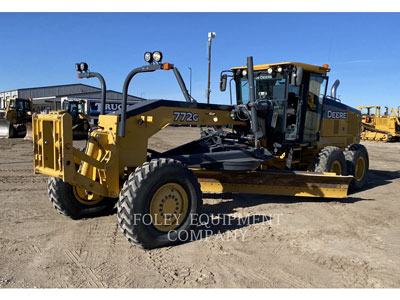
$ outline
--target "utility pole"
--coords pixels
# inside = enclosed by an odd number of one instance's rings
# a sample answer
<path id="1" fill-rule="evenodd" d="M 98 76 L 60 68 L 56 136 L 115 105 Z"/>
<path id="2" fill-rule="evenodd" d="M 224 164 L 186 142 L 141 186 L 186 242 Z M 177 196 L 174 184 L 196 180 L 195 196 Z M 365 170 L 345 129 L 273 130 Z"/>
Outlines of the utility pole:
<path id="1" fill-rule="evenodd" d="M 210 80 L 211 62 L 211 41 L 216 37 L 216 33 L 214 32 L 209 32 L 208 35 L 208 84 L 206 93 L 207 99 L 207 104 L 211 103 L 210 102 L 210 95 L 211 91 L 210 86 Z"/>
<path id="2" fill-rule="evenodd" d="M 190 80 L 189 82 L 190 84 L 189 91 L 190 89 L 189 93 L 191 98 L 192 96 L 192 69 L 191 67 L 187 68 L 190 70 Z"/>

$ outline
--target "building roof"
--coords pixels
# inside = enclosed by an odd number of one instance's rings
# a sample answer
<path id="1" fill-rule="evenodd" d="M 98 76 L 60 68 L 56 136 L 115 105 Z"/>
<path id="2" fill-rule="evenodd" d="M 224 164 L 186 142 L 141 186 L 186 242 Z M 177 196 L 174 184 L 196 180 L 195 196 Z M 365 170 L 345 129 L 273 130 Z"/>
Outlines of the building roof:
<path id="1" fill-rule="evenodd" d="M 40 98 L 55 97 L 76 96 L 80 95 L 84 98 L 86 95 L 101 94 L 101 88 L 79 83 L 76 84 L 67 84 L 61 85 L 47 86 L 27 88 L 23 88 L 2 92 L 4 93 L 8 93 L 16 91 L 18 92 L 18 97 L 23 98 Z M 117 98 L 122 98 L 122 93 L 111 90 L 107 90 L 107 96 L 115 95 L 111 98 L 119 99 Z M 144 99 L 130 95 L 127 97 L 132 100 L 137 100 L 139 101 Z"/>
<path id="2" fill-rule="evenodd" d="M 86 88 L 101 90 L 101 88 L 96 87 L 85 84 L 80 83 L 77 83 L 73 84 L 65 84 L 61 85 L 45 86 L 37 87 L 23 88 L 15 89 L 19 91 L 26 90 L 42 89 L 55 88 L 72 87 L 77 86 L 88 87 Z"/>

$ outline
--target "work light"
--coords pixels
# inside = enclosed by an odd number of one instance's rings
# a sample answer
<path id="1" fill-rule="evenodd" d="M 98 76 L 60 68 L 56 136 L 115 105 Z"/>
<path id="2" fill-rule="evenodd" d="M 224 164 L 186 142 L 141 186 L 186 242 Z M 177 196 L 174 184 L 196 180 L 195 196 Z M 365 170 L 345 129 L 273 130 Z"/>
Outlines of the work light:
<path id="1" fill-rule="evenodd" d="M 149 63 L 151 63 L 153 59 L 152 54 L 151 52 L 145 52 L 144 56 L 144 60 Z"/>
<path id="2" fill-rule="evenodd" d="M 268 68 L 267 71 L 268 74 L 272 74 L 273 70 L 272 68 Z"/>
<path id="3" fill-rule="evenodd" d="M 81 62 L 80 66 L 81 70 L 82 71 L 87 72 L 88 70 L 88 64 L 84 62 Z"/>
<path id="4" fill-rule="evenodd" d="M 156 62 L 161 62 L 162 60 L 162 53 L 159 51 L 154 51 L 152 55 L 153 60 Z"/>
<path id="5" fill-rule="evenodd" d="M 281 66 L 278 66 L 277 68 L 277 72 L 281 73 L 283 70 Z"/>
<path id="6" fill-rule="evenodd" d="M 81 72 L 87 72 L 88 70 L 88 64 L 84 62 L 80 62 L 82 63 L 76 63 L 75 66 L 76 71 Z"/>

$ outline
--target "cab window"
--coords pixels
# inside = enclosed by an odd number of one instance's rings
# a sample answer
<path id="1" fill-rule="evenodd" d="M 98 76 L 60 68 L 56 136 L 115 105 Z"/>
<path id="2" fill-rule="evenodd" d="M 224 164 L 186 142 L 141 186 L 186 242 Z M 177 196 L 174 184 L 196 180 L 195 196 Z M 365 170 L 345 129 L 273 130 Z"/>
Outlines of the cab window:
<path id="1" fill-rule="evenodd" d="M 304 142 L 309 142 L 315 141 L 319 138 L 317 134 L 319 131 L 322 111 L 323 101 L 325 95 L 327 83 L 327 77 L 317 74 L 310 74 L 309 87 L 307 97 L 307 109 L 305 119 L 303 139 Z"/>
<path id="2" fill-rule="evenodd" d="M 67 110 L 68 112 L 69 102 L 68 101 L 64 101 L 63 104 L 63 110 Z"/>
<path id="3" fill-rule="evenodd" d="M 24 107 L 26 110 L 30 110 L 30 102 L 28 101 L 24 101 Z"/>
<path id="4" fill-rule="evenodd" d="M 83 108 L 83 104 L 79 103 L 81 104 L 78 104 L 78 112 L 79 114 L 83 114 L 84 112 Z"/>
<path id="5" fill-rule="evenodd" d="M 321 105 L 323 104 L 323 99 L 325 95 L 326 87 L 326 77 L 320 76 L 322 75 L 311 74 L 310 77 L 309 89 L 308 98 L 308 104 L 311 109 L 316 109 Z"/>

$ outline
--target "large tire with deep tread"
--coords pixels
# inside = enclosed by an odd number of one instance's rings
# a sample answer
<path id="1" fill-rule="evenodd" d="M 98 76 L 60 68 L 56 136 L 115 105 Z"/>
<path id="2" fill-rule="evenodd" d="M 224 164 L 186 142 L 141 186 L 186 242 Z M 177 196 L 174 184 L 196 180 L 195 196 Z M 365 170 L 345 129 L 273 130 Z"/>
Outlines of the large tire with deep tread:
<path id="1" fill-rule="evenodd" d="M 321 173 L 326 172 L 332 172 L 331 168 L 335 162 L 336 163 L 340 164 L 341 170 L 341 175 L 346 176 L 347 174 L 347 166 L 345 157 L 343 152 L 340 148 L 333 146 L 328 146 L 322 149 L 321 149 L 315 159 L 313 167 L 313 171 Z"/>
<path id="2" fill-rule="evenodd" d="M 185 231 L 189 233 L 197 218 L 200 213 L 202 202 L 202 196 L 200 186 L 196 177 L 193 172 L 186 167 L 180 162 L 172 159 L 160 158 L 146 162 L 140 167 L 136 168 L 135 172 L 132 172 L 122 188 L 117 206 L 118 210 L 117 214 L 119 226 L 124 235 L 130 243 L 134 244 L 146 249 L 156 248 L 173 245 L 179 243 L 179 234 Z M 188 204 L 185 217 L 177 228 L 168 232 L 157 230 L 155 226 L 143 217 L 150 215 L 150 205 L 154 195 L 159 189 L 168 184 L 176 184 L 182 187 L 187 194 Z"/>
<path id="3" fill-rule="evenodd" d="M 347 170 L 349 175 L 355 176 L 350 185 L 350 189 L 354 191 L 361 189 L 366 185 L 368 180 L 369 160 L 369 156 L 366 147 L 360 144 L 354 144 L 347 146 L 344 153 L 345 155 L 347 166 Z M 364 159 L 364 170 L 363 174 L 356 174 L 356 167 L 358 162 L 359 164 L 360 159 Z M 358 167 L 357 170 L 359 172 Z"/>
<path id="4" fill-rule="evenodd" d="M 50 200 L 58 212 L 73 219 L 91 218 L 94 217 L 110 214 L 114 208 L 118 198 L 104 198 L 99 202 L 95 204 L 91 205 L 86 205 L 78 201 L 75 196 L 73 190 L 73 186 L 69 184 L 58 178 L 50 177 L 48 180 L 48 192 Z"/>

